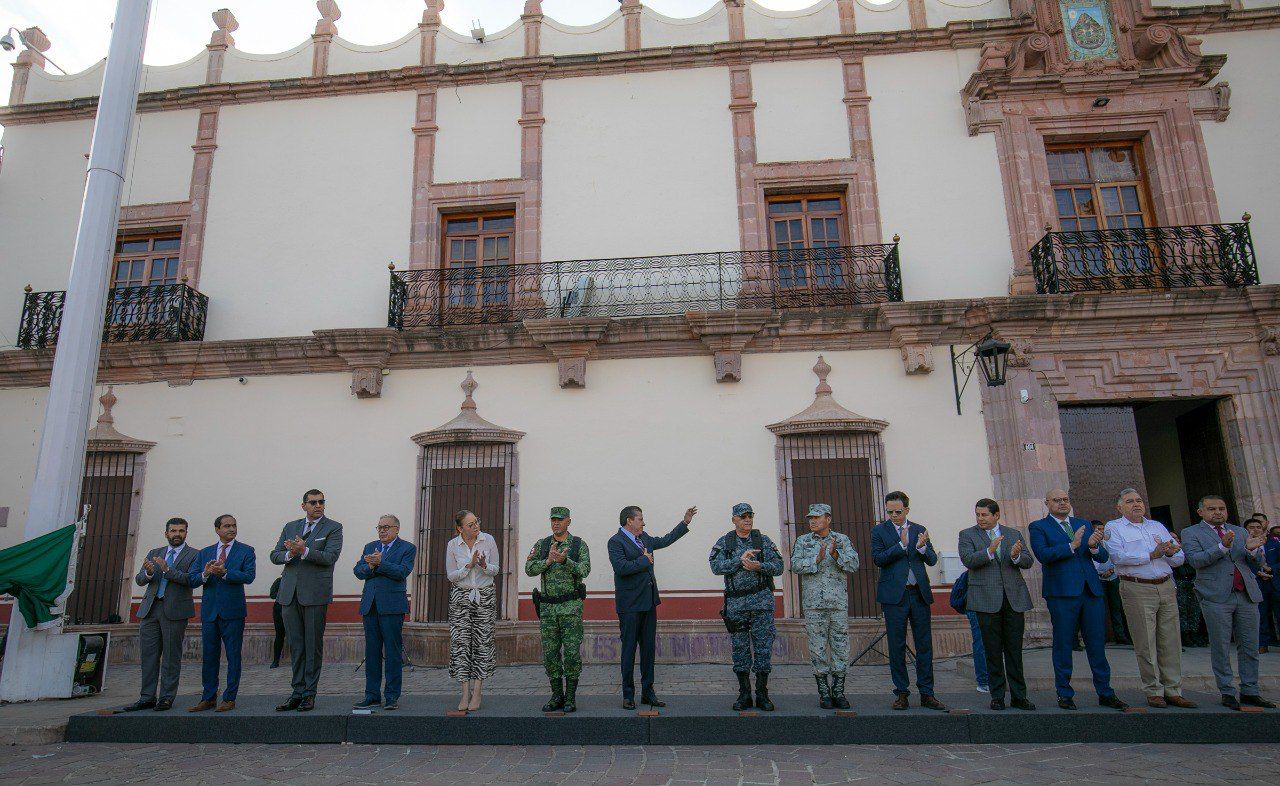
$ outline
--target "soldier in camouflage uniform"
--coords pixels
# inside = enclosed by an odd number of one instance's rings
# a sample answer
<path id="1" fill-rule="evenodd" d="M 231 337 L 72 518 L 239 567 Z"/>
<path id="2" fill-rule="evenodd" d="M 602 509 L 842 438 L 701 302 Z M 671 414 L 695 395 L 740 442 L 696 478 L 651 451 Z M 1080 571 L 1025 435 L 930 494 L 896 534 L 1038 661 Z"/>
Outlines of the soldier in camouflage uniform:
<path id="1" fill-rule="evenodd" d="M 528 576 L 541 576 L 541 590 L 535 590 L 535 606 L 538 610 L 545 669 L 551 685 L 552 698 L 543 708 L 544 712 L 561 711 L 576 712 L 576 690 L 582 667 L 581 648 L 583 637 L 583 601 L 586 587 L 581 583 L 590 572 L 590 558 L 588 546 L 582 539 L 568 534 L 571 521 L 569 508 L 557 506 L 550 510 L 551 535 L 538 541 L 528 555 L 525 570 Z"/>
<path id="2" fill-rule="evenodd" d="M 771 651 L 775 635 L 773 578 L 783 572 L 783 560 L 771 540 L 753 528 L 754 514 L 750 504 L 738 503 L 732 510 L 733 530 L 717 541 L 709 556 L 712 572 L 725 577 L 725 606 L 722 614 L 731 636 L 734 670 L 739 686 L 739 696 L 732 709 L 739 711 L 753 706 L 749 673 L 754 670 L 756 676 L 755 706 L 767 712 L 775 708 L 768 695 L 768 676 L 771 669 Z"/>
<path id="3" fill-rule="evenodd" d="M 800 577 L 807 639 L 822 709 L 849 709 L 849 704 L 844 694 L 846 671 L 849 658 L 847 577 L 859 568 L 859 557 L 848 536 L 831 530 L 831 506 L 819 503 L 810 505 L 807 516 L 810 531 L 799 537 L 794 544 L 791 559 L 791 570 Z"/>

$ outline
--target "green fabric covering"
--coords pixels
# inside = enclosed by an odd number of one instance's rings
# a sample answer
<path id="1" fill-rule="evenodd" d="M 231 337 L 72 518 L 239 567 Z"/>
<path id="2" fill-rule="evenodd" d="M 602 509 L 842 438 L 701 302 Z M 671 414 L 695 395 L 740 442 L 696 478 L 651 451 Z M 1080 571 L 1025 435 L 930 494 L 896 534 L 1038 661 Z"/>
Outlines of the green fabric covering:
<path id="1" fill-rule="evenodd" d="M 0 594 L 8 593 L 16 598 L 18 608 L 29 629 L 54 619 L 51 609 L 66 587 L 69 562 L 76 526 L 72 524 L 44 535 L 0 551 Z"/>

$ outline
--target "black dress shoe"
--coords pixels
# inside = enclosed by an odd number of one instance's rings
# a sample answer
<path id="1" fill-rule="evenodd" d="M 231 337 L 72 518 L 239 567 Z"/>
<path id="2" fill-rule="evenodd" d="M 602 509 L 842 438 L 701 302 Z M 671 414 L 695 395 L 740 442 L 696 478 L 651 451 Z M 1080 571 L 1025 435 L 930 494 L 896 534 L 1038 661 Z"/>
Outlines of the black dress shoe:
<path id="1" fill-rule="evenodd" d="M 370 709 L 378 706 L 382 703 L 376 699 L 365 698 L 361 701 L 353 705 L 353 709 Z"/>
<path id="2" fill-rule="evenodd" d="M 153 709 L 158 712 L 166 711 L 172 708 L 173 703 L 173 699 L 164 699 L 157 701 Z"/>
<path id="3" fill-rule="evenodd" d="M 394 700 L 390 700 L 383 704 L 383 710 L 393 711 L 398 709 L 398 701 Z"/>
<path id="4" fill-rule="evenodd" d="M 296 710 L 301 704 L 303 700 L 302 697 L 292 696 L 283 704 L 279 705 L 275 708 L 277 712 L 290 711 Z"/>
<path id="5" fill-rule="evenodd" d="M 297 708 L 297 711 L 301 712 L 312 711 L 315 707 L 315 700 L 311 697 L 304 697 L 301 701 Z"/>
<path id="6" fill-rule="evenodd" d="M 1222 694 L 1221 699 L 1221 704 L 1229 709 L 1238 710 L 1241 708 L 1241 703 L 1233 694 Z"/>
<path id="7" fill-rule="evenodd" d="M 1060 709 L 1067 710 L 1077 710 L 1078 708 L 1073 699 L 1065 697 L 1058 697 L 1057 702 Z"/>
<path id="8" fill-rule="evenodd" d="M 153 699 L 149 700 L 140 699 L 134 703 L 121 709 L 120 712 L 133 712 L 156 707 L 157 702 Z"/>
<path id="9" fill-rule="evenodd" d="M 636 704 L 633 698 L 624 698 L 622 705 L 623 709 L 632 710 L 636 709 Z"/>
<path id="10" fill-rule="evenodd" d="M 1006 707 L 1005 702 L 1003 698 L 993 698 L 990 703 L 990 709 L 996 711 L 1003 711 Z"/>
<path id="11" fill-rule="evenodd" d="M 1010 705 L 1014 708 L 1026 711 L 1032 711 L 1036 710 L 1035 704 L 1025 699 L 1012 699 Z"/>
<path id="12" fill-rule="evenodd" d="M 666 703 L 660 700 L 654 695 L 642 696 L 641 703 L 654 707 L 665 707 Z"/>
<path id="13" fill-rule="evenodd" d="M 1278 705 L 1257 695 L 1241 694 L 1239 698 L 1240 704 L 1245 705 L 1258 707 L 1266 709 L 1275 709 Z"/>
<path id="14" fill-rule="evenodd" d="M 1128 709 L 1129 705 L 1121 700 L 1114 694 L 1104 697 L 1099 697 L 1099 706 L 1106 707 L 1122 711 Z"/>

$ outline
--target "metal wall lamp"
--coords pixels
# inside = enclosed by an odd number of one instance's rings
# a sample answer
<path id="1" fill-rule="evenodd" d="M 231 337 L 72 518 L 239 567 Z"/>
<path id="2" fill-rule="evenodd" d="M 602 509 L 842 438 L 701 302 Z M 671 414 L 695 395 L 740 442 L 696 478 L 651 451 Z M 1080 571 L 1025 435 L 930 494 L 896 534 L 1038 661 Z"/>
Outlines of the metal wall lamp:
<path id="1" fill-rule="evenodd" d="M 962 395 L 967 386 L 975 366 L 980 369 L 988 387 L 1003 386 L 1006 382 L 1007 363 L 1011 345 L 994 337 L 990 330 L 984 337 L 960 352 L 956 352 L 955 345 L 951 345 L 950 349 L 957 415 L 962 415 L 961 402 Z"/>

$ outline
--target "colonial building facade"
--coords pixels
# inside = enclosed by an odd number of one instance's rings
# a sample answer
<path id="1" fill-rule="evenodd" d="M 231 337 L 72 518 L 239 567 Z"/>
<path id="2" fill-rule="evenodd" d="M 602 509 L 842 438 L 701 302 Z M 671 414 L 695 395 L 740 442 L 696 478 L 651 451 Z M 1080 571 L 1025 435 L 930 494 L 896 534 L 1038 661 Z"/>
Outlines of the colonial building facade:
<path id="1" fill-rule="evenodd" d="M 136 597 L 129 579 L 171 515 L 189 519 L 194 546 L 211 542 L 214 516 L 232 512 L 261 564 L 307 488 L 320 487 L 348 539 L 331 616 L 334 648 L 357 653 L 355 558 L 380 514 L 395 513 L 419 547 L 408 639 L 421 658 L 441 657 L 445 614 L 443 552 L 457 508 L 472 508 L 501 545 L 501 651 L 507 660 L 537 659 L 537 631 L 522 563 L 554 504 L 572 508 L 574 529 L 597 553 L 587 601 L 589 661 L 617 655 L 606 542 L 624 505 L 642 505 L 651 529 L 666 531 L 690 504 L 701 509 L 690 534 L 656 559 L 663 602 L 660 655 L 672 661 L 725 659 L 719 588 L 705 558 L 739 500 L 754 504 L 758 525 L 788 552 L 810 502 L 828 502 L 865 559 L 851 586 L 852 630 L 866 644 L 879 628 L 868 539 L 887 490 L 904 489 L 940 551 L 951 555 L 979 497 L 998 498 L 1012 527 L 1039 518 L 1046 489 L 1070 484 L 1080 516 L 1114 518 L 1114 492 L 1135 485 L 1173 529 L 1189 524 L 1197 495 L 1223 492 L 1237 514 L 1280 512 L 1280 287 L 1280 167 L 1272 139 L 1280 121 L 1280 5 L 1151 5 L 1149 0 L 826 0 L 797 13 L 724 0 L 691 19 L 668 19 L 631 0 L 594 26 L 563 26 L 529 0 L 517 24 L 476 41 L 440 25 L 441 0 L 428 0 L 419 26 L 397 42 L 371 48 L 342 40 L 338 4 L 322 0 L 314 35 L 289 52 L 258 56 L 235 48 L 233 11 L 217 11 L 208 48 L 183 65 L 144 68 L 104 326 L 101 415 L 91 435 L 83 496 L 92 506 L 71 621 L 128 631 Z M 0 354 L 0 546 L 20 541 L 79 206 L 101 67 L 64 77 L 43 69 L 50 41 L 34 27 L 14 67 L 0 183 L 0 331 L 16 345 Z M 962 351 L 987 335 L 1009 345 L 1007 384 L 988 387 Z M 780 658 L 804 659 L 796 582 L 779 581 Z M 938 623 L 940 648 L 967 651 L 968 625 L 956 616 Z M 269 622 L 272 571 L 259 569 L 250 620 Z M 958 565 L 945 557 L 933 578 L 949 585 Z"/>

